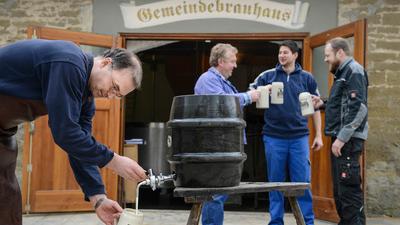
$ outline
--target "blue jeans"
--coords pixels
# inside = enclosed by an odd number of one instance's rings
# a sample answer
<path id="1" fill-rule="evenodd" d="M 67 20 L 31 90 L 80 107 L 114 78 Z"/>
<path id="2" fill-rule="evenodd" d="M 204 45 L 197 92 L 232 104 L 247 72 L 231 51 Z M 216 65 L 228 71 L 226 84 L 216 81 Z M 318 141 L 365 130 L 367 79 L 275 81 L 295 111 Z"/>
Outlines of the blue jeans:
<path id="1" fill-rule="evenodd" d="M 287 139 L 282 139 L 264 135 L 263 139 L 265 146 L 265 153 L 267 165 L 268 182 L 284 182 L 286 179 L 286 170 L 288 167 L 289 176 L 291 182 L 310 182 L 311 178 L 309 155 L 309 140 L 308 135 L 299 138 Z M 277 191 L 269 192 L 270 209 L 269 210 L 271 218 L 269 225 L 283 225 L 284 207 L 284 198 L 281 192 Z M 314 225 L 314 215 L 312 205 L 312 195 L 310 190 L 308 189 L 302 197 L 296 197 L 301 210 L 306 224 L 309 225 Z"/>
<path id="2" fill-rule="evenodd" d="M 205 202 L 203 205 L 202 212 L 202 225 L 221 225 L 223 224 L 224 216 L 224 204 L 227 199 L 228 199 L 228 195 L 213 195 L 213 200 Z"/>

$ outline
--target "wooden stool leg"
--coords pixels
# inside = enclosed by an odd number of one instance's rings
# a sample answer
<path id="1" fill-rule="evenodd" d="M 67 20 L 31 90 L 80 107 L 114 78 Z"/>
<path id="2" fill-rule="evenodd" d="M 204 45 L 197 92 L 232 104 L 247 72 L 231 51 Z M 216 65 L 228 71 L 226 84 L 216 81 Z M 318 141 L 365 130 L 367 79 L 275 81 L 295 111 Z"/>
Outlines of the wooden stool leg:
<path id="1" fill-rule="evenodd" d="M 202 203 L 193 203 L 189 217 L 188 222 L 187 220 L 187 225 L 198 225 L 199 223 L 201 212 L 202 207 Z"/>
<path id="2" fill-rule="evenodd" d="M 295 196 L 288 196 L 288 199 L 290 203 L 294 216 L 296 220 L 297 225 L 305 225 L 305 222 L 301 211 L 296 198 Z"/>

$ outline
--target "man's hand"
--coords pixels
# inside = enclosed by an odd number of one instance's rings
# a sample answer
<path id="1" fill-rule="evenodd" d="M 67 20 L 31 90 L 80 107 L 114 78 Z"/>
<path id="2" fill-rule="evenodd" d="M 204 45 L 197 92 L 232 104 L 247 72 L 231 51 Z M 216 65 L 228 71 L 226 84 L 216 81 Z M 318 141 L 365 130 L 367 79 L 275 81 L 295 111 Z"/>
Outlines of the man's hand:
<path id="1" fill-rule="evenodd" d="M 316 151 L 320 150 L 323 146 L 323 144 L 322 137 L 317 135 L 318 136 L 315 136 L 312 146 L 312 148 L 315 152 Z"/>
<path id="2" fill-rule="evenodd" d="M 127 157 L 121 156 L 115 153 L 113 159 L 105 166 L 115 171 L 116 173 L 126 179 L 128 179 L 134 181 L 141 181 L 147 178 L 146 172 L 143 168 L 139 166 L 137 162 Z"/>
<path id="3" fill-rule="evenodd" d="M 310 97 L 312 97 L 312 101 L 313 103 L 314 109 L 318 109 L 324 104 L 321 98 L 319 97 L 321 96 L 317 96 L 313 95 Z"/>
<path id="4" fill-rule="evenodd" d="M 265 87 L 267 90 L 268 95 L 270 95 L 271 94 L 272 86 L 271 84 L 267 84 L 269 85 L 265 85 Z"/>
<path id="5" fill-rule="evenodd" d="M 337 157 L 341 156 L 341 150 L 345 143 L 338 139 L 336 139 L 332 145 L 332 153 Z"/>
<path id="6" fill-rule="evenodd" d="M 123 210 L 116 201 L 111 200 L 109 199 L 105 199 L 101 205 L 96 209 L 96 213 L 99 219 L 106 225 L 115 225 L 115 220 L 120 217 L 121 214 Z"/>
<path id="7" fill-rule="evenodd" d="M 251 90 L 247 92 L 249 95 L 251 99 L 251 102 L 253 102 L 257 101 L 260 97 L 260 92 L 256 90 Z"/>
<path id="8" fill-rule="evenodd" d="M 273 85 L 269 84 L 264 86 L 267 88 L 268 92 L 268 94 L 271 94 L 272 86 Z"/>
<path id="9" fill-rule="evenodd" d="M 115 225 L 115 223 L 116 219 L 120 216 L 123 211 L 123 210 L 119 205 L 117 202 L 107 198 L 104 194 L 101 194 L 89 197 L 90 201 L 95 208 L 95 210 L 96 214 L 101 221 L 106 225 Z"/>
<path id="10" fill-rule="evenodd" d="M 251 102 L 256 102 L 260 97 L 261 96 L 260 91 L 255 89 L 256 90 L 251 90 L 247 92 L 250 96 L 251 98 Z M 268 95 L 271 93 L 271 89 L 272 85 L 266 85 L 265 88 L 266 86 Z"/>

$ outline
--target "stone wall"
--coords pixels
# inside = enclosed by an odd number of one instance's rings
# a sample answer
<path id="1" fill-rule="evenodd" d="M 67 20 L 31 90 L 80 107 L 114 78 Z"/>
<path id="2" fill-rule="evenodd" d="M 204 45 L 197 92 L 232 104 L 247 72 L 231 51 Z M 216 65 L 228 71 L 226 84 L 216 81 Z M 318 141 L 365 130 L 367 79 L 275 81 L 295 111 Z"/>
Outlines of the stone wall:
<path id="1" fill-rule="evenodd" d="M 338 19 L 340 25 L 345 24 L 363 18 L 367 18 L 368 27 L 367 36 L 367 70 L 369 73 L 370 84 L 369 91 L 369 116 L 370 132 L 366 147 L 366 151 L 367 211 L 369 215 L 377 214 L 381 215 L 400 216 L 400 120 L 400 42 L 400 5 L 398 0 L 339 0 Z"/>
<path id="2" fill-rule="evenodd" d="M 26 28 L 30 25 L 37 25 L 67 29 L 78 31 L 92 31 L 93 5 L 93 0 L 22 0 L 0 0 L 0 45 L 12 42 L 26 38 Z"/>
<path id="3" fill-rule="evenodd" d="M 0 46 L 5 44 L 14 42 L 20 40 L 26 39 L 26 30 L 29 25 L 37 25 L 79 31 L 92 31 L 93 17 L 93 0 L 18 0 L 0 0 Z M 23 144 L 23 130 L 21 125 L 17 135 L 19 150 L 19 155 L 17 173 L 18 179 L 21 180 L 21 152 Z"/>

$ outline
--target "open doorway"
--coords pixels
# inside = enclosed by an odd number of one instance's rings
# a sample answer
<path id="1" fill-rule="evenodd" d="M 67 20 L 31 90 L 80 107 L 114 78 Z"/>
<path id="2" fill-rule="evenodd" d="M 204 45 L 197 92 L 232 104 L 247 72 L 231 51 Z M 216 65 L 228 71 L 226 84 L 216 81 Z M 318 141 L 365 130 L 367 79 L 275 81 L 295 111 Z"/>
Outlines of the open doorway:
<path id="1" fill-rule="evenodd" d="M 239 49 L 237 66 L 230 80 L 240 93 L 246 91 L 248 87 L 261 72 L 275 67 L 278 62 L 279 45 L 283 39 L 271 41 L 265 40 L 160 40 L 153 41 L 145 40 L 128 40 L 127 48 L 136 52 L 142 61 L 144 74 L 142 90 L 130 94 L 126 97 L 125 130 L 126 139 L 139 138 L 144 138 L 146 144 L 139 146 L 139 164 L 146 169 L 152 168 L 155 173 L 169 173 L 169 167 L 166 161 L 166 155 L 163 151 L 166 144 L 166 139 L 161 137 L 157 139 L 148 135 L 155 123 L 159 129 L 165 129 L 165 124 L 169 119 L 170 107 L 174 96 L 193 94 L 193 89 L 199 76 L 209 68 L 208 60 L 211 49 L 218 42 L 230 43 Z M 254 103 L 244 109 L 244 119 L 247 123 L 246 134 L 248 143 L 244 146 L 247 159 L 244 164 L 242 176 L 242 181 L 253 182 L 266 182 L 266 169 L 264 151 L 264 146 L 262 140 L 263 115 L 264 111 L 256 108 Z M 144 187 L 141 191 L 141 207 L 174 208 L 180 208 L 182 199 L 173 198 L 168 186 L 154 193 Z M 233 208 L 238 207 L 242 210 L 257 208 L 264 211 L 268 205 L 266 192 L 261 194 L 249 194 L 231 198 L 234 204 Z M 298 58 L 298 63 L 302 64 L 302 54 Z M 298 41 L 298 45 L 302 48 L 302 41 Z M 158 148 L 148 149 L 152 146 L 158 146 Z M 163 157 L 161 161 L 155 158 Z M 156 144 L 153 142 L 165 142 Z"/>

